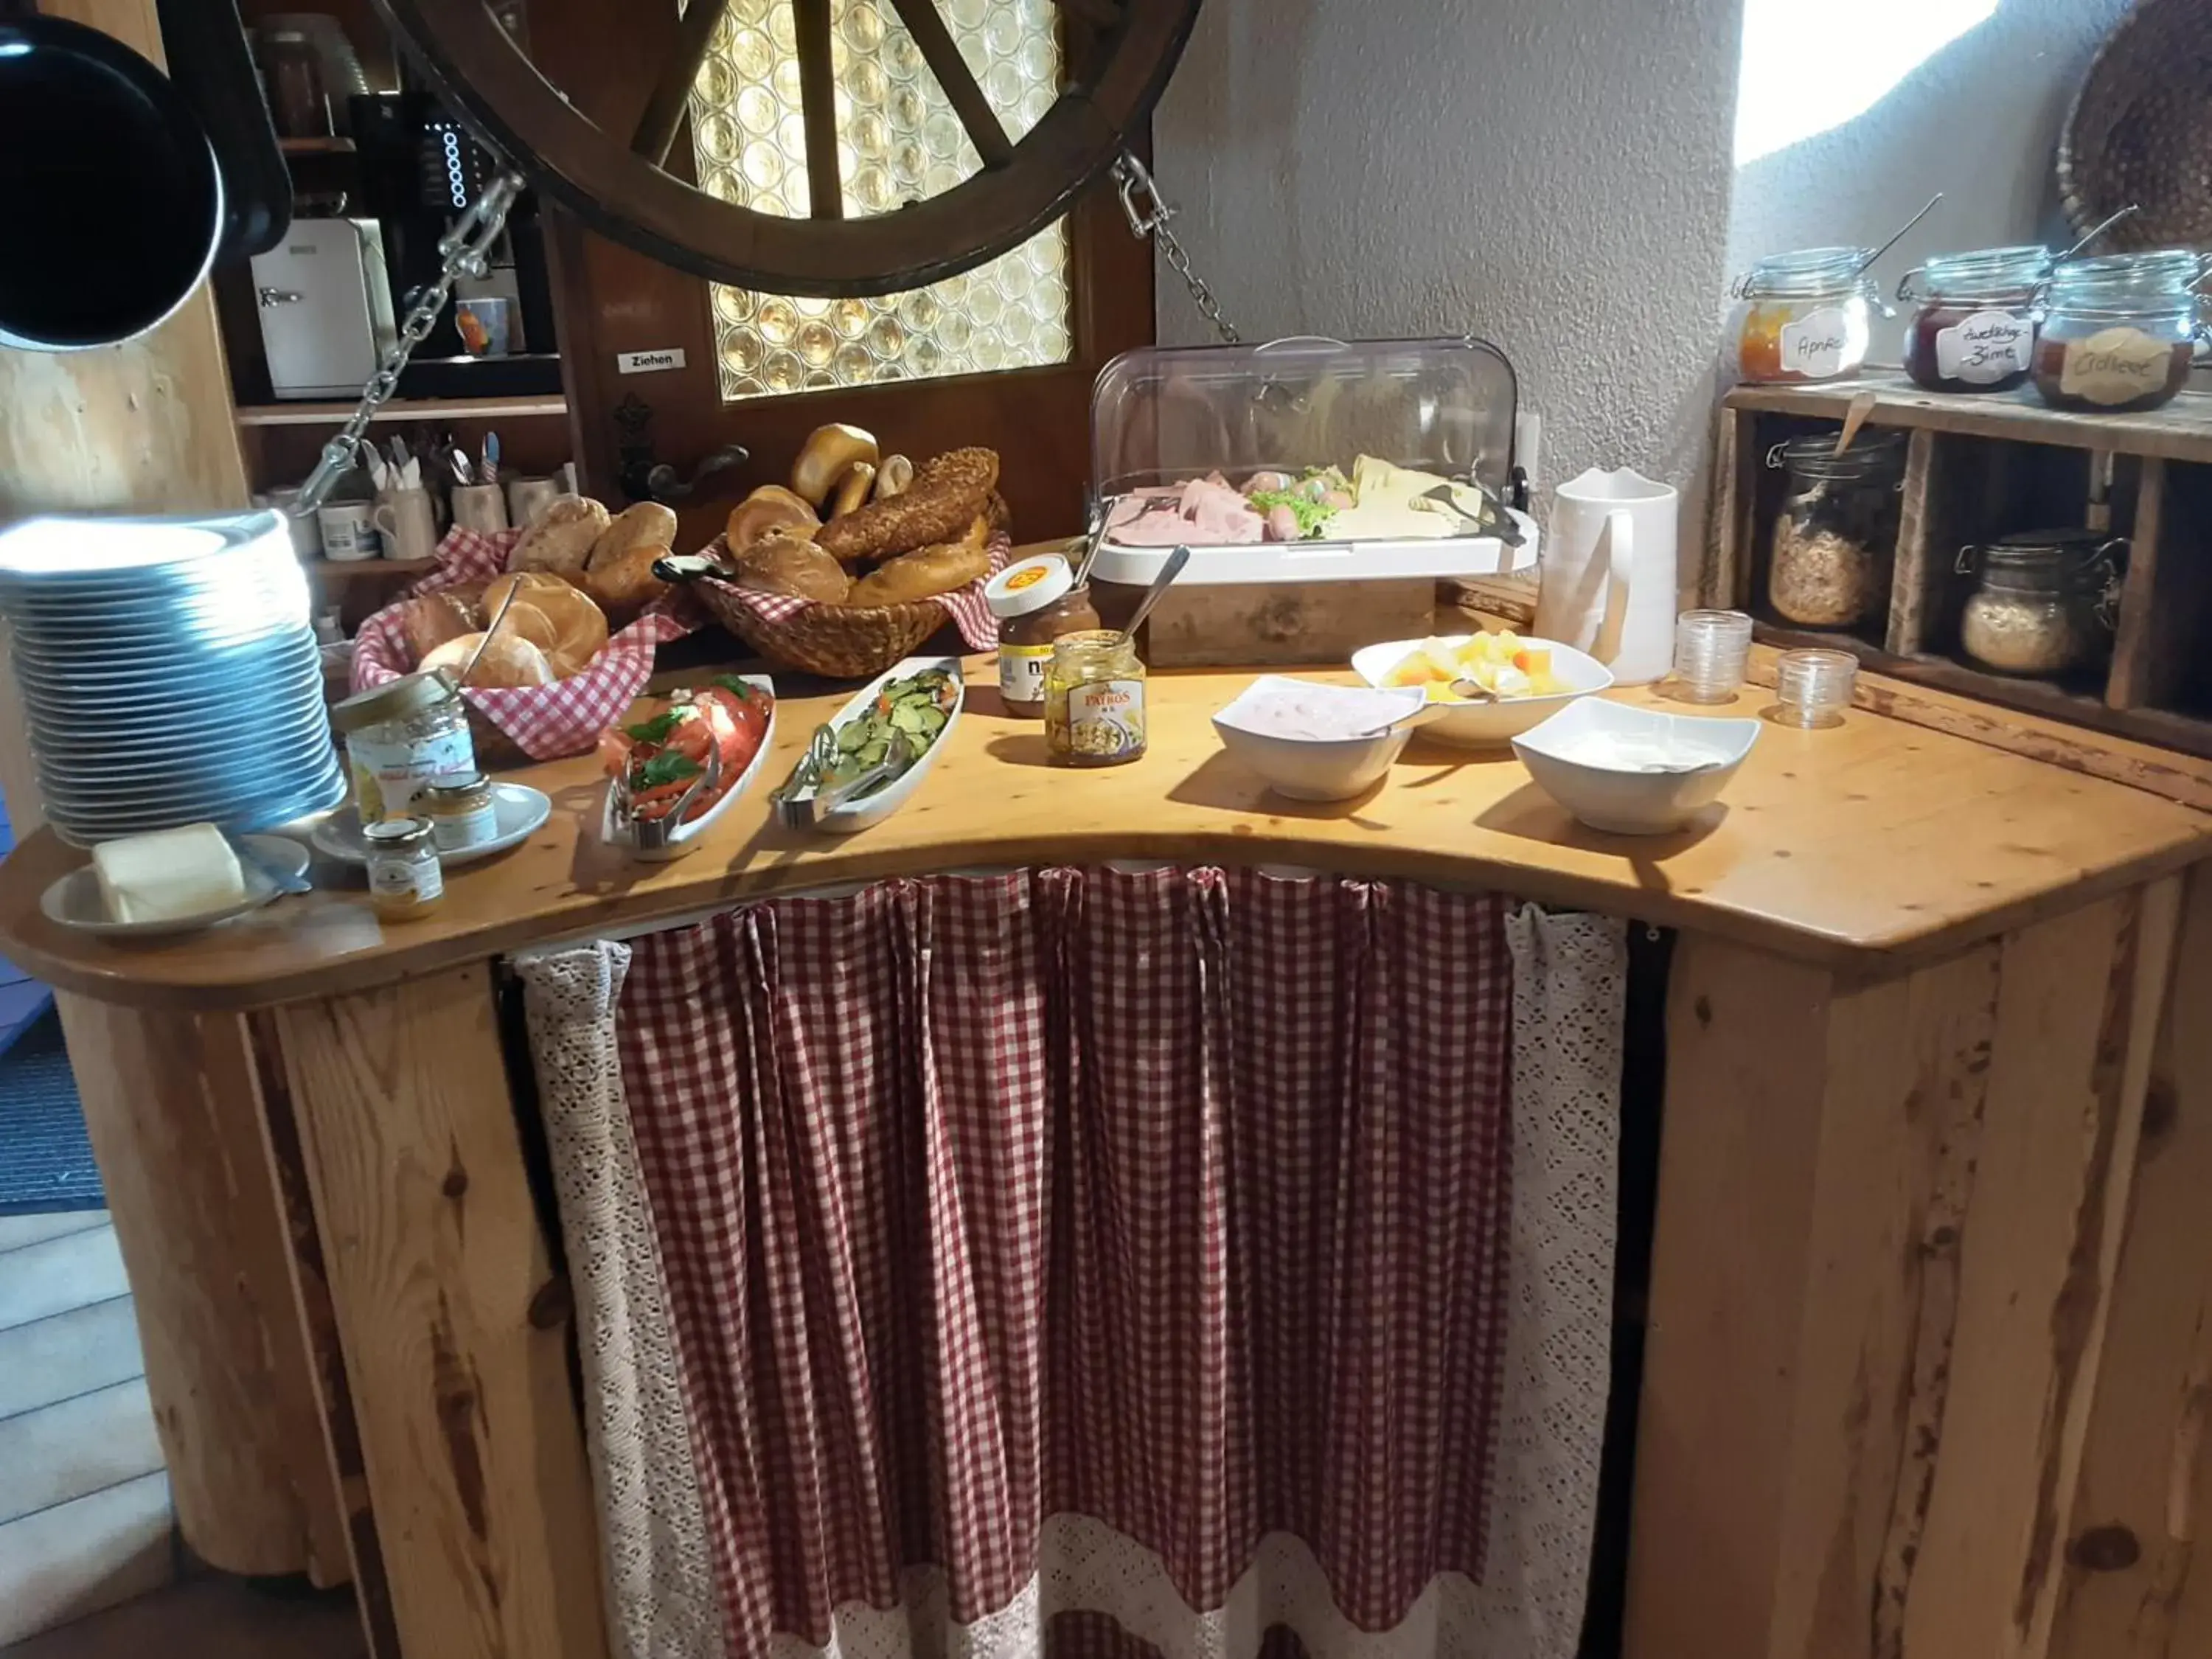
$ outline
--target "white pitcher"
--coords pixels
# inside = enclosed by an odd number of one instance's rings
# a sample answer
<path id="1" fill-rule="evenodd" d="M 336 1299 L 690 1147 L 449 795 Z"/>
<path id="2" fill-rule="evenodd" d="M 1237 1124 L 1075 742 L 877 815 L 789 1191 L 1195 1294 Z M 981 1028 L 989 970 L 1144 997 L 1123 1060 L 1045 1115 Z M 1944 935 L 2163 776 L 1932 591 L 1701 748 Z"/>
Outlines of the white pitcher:
<path id="1" fill-rule="evenodd" d="M 1676 603 L 1678 490 L 1626 468 L 1609 471 L 1592 468 L 1557 489 L 1550 526 L 1543 541 L 1535 634 L 1583 649 L 1608 665 L 1619 684 L 1644 684 L 1662 678 L 1671 665 Z"/>

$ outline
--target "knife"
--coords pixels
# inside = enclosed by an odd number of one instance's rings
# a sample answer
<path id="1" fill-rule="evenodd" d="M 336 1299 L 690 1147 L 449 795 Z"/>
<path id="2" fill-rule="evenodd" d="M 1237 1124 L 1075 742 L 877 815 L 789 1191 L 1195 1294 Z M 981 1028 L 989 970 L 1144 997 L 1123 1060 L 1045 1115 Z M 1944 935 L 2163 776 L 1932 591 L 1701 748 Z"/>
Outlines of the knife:
<path id="1" fill-rule="evenodd" d="M 313 891 L 313 883 L 301 875 L 295 874 L 276 864 L 238 834 L 226 830 L 223 836 L 242 865 L 250 867 L 264 878 L 282 893 L 297 894 Z"/>

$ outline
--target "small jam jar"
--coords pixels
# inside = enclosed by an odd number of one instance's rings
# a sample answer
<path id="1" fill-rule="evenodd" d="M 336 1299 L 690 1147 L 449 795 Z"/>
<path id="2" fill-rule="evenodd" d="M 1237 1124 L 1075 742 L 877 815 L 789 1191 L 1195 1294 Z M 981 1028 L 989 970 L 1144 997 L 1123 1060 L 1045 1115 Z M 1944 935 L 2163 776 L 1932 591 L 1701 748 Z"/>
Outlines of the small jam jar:
<path id="1" fill-rule="evenodd" d="M 1100 629 L 1101 618 L 1091 605 L 1087 586 L 1077 586 L 1068 561 L 1055 554 L 1021 560 L 994 576 L 986 586 L 987 603 L 1000 623 L 998 673 L 1002 702 L 1009 714 L 1025 718 L 1042 717 L 1046 711 L 1046 679 L 1055 641 L 1065 635 Z"/>
<path id="2" fill-rule="evenodd" d="M 2194 252 L 2176 250 L 2114 255 L 2061 263 L 2051 276 L 2033 375 L 2037 392 L 2051 407 L 2091 412 L 2135 412 L 2163 406 L 2186 384 L 2201 328 L 2198 287 L 2207 271 L 2207 258 Z"/>
<path id="3" fill-rule="evenodd" d="M 2004 392 L 2025 383 L 2032 371 L 2039 310 L 2039 294 L 2052 267 L 2047 249 L 2037 245 L 1996 248 L 1936 258 L 1906 274 L 1899 285 L 1898 298 L 1917 307 L 1904 336 L 1903 364 L 1913 382 L 1929 390 L 1955 392 Z"/>
<path id="4" fill-rule="evenodd" d="M 477 769 L 465 706 L 454 684 L 438 672 L 411 673 L 339 702 L 330 709 L 331 726 L 343 738 L 356 807 L 364 827 L 384 818 L 413 817 L 416 799 L 435 777 Z"/>
<path id="5" fill-rule="evenodd" d="M 442 872 L 434 840 L 431 819 L 418 817 L 383 820 L 363 826 L 362 835 L 367 852 L 368 878 L 372 904 L 381 919 L 392 921 L 416 920 L 438 907 L 443 897 Z"/>
<path id="6" fill-rule="evenodd" d="M 1054 757 L 1067 765 L 1091 767 L 1118 764 L 1140 758 L 1146 750 L 1146 672 L 1130 635 L 1121 630 L 1100 629 L 1066 635 L 1054 641 L 1046 678 L 1046 737 Z"/>
<path id="7" fill-rule="evenodd" d="M 482 771 L 447 774 L 434 780 L 423 794 L 423 804 L 433 826 L 434 843 L 440 853 L 452 853 L 483 846 L 498 838 L 497 816 L 492 786 Z"/>
<path id="8" fill-rule="evenodd" d="M 1740 379 L 1747 383 L 1826 381 L 1855 374 L 1869 355 L 1871 314 L 1881 307 L 1877 290 L 1863 272 L 1874 251 L 1856 246 L 1804 250 L 1762 259 L 1732 285 L 1731 294 L 1739 302 L 1735 319 Z"/>

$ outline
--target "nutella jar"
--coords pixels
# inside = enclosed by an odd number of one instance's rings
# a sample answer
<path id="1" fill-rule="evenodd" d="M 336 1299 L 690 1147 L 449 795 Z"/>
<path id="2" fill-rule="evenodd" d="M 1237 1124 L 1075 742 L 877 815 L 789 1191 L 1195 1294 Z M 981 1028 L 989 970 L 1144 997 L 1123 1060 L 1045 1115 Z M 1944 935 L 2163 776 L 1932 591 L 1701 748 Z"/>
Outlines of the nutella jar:
<path id="1" fill-rule="evenodd" d="M 998 664 L 1000 690 L 1007 713 L 1021 717 L 1042 718 L 1046 708 L 1045 678 L 1052 659 L 1054 641 L 1066 635 L 1100 629 L 1101 619 L 1091 605 L 1087 586 L 1077 586 L 1066 559 L 1055 554 L 1027 558 L 1005 569 L 986 586 L 987 602 L 1000 623 Z"/>

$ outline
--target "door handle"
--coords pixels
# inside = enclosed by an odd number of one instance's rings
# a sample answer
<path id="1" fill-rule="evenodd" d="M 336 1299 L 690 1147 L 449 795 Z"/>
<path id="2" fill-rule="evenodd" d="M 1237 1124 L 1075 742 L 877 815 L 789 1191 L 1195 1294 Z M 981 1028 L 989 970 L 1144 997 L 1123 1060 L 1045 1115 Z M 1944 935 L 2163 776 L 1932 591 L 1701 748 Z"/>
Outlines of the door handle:
<path id="1" fill-rule="evenodd" d="M 642 471 L 642 497 L 666 505 L 673 505 L 721 493 L 714 482 L 742 467 L 750 460 L 750 451 L 743 446 L 732 444 L 712 452 L 699 463 L 688 480 L 683 478 L 675 466 L 666 462 L 650 463 Z"/>
<path id="2" fill-rule="evenodd" d="M 277 305 L 298 303 L 303 301 L 304 295 L 298 291 L 286 290 L 270 286 L 262 286 L 256 290 L 258 305 L 264 308 Z"/>

